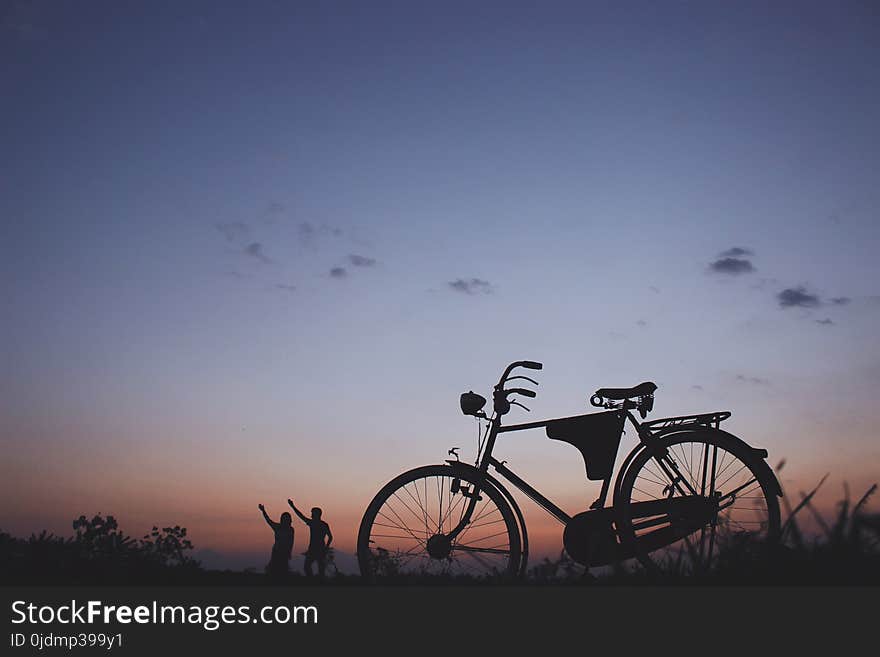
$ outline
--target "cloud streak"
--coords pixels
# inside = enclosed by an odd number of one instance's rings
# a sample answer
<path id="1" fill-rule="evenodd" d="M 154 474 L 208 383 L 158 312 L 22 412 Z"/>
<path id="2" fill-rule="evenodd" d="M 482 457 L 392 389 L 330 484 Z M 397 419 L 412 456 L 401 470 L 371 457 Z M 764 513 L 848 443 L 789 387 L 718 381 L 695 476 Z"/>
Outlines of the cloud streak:
<path id="1" fill-rule="evenodd" d="M 372 267 L 376 265 L 377 261 L 373 258 L 355 254 L 351 254 L 348 256 L 348 260 L 354 267 Z"/>
<path id="2" fill-rule="evenodd" d="M 736 380 L 740 382 L 747 383 L 755 385 L 769 385 L 769 380 L 763 378 L 751 376 L 747 376 L 740 374 L 736 376 Z"/>
<path id="3" fill-rule="evenodd" d="M 259 261 L 264 264 L 269 264 L 273 261 L 265 254 L 262 244 L 258 242 L 253 242 L 244 247 L 243 252 L 246 255 Z"/>
<path id="4" fill-rule="evenodd" d="M 821 301 L 818 295 L 811 293 L 803 286 L 799 286 L 794 288 L 786 288 L 777 294 L 777 300 L 780 307 L 784 309 L 793 307 L 810 308 L 814 308 L 821 305 Z"/>
<path id="5" fill-rule="evenodd" d="M 719 257 L 724 258 L 740 258 L 744 256 L 753 256 L 754 252 L 750 249 L 739 247 L 733 247 L 719 254 Z"/>
<path id="6" fill-rule="evenodd" d="M 215 223 L 215 228 L 221 233 L 228 242 L 235 243 L 241 242 L 247 238 L 249 234 L 248 226 L 242 222 Z"/>
<path id="7" fill-rule="evenodd" d="M 804 285 L 787 288 L 777 293 L 776 297 L 779 307 L 784 310 L 790 308 L 801 308 L 810 309 L 831 306 L 838 307 L 845 306 L 851 303 L 851 298 L 846 296 L 833 297 L 823 300 L 820 295 L 811 291 Z M 819 324 L 824 325 L 831 325 L 835 323 L 829 318 L 814 321 Z"/>
<path id="8" fill-rule="evenodd" d="M 716 260 L 709 265 L 709 270 L 715 273 L 730 275 L 738 275 L 757 271 L 750 261 L 745 259 L 732 257 L 724 257 Z"/>
<path id="9" fill-rule="evenodd" d="M 282 219 L 286 209 L 285 205 L 276 201 L 270 201 L 259 216 L 264 224 L 270 225 L 278 223 L 280 219 Z"/>
<path id="10" fill-rule="evenodd" d="M 447 284 L 451 289 L 458 292 L 470 295 L 479 293 L 486 294 L 490 294 L 494 292 L 493 287 L 488 281 L 478 278 L 462 279 L 460 278 Z"/>
<path id="11" fill-rule="evenodd" d="M 329 235 L 336 238 L 342 237 L 344 231 L 340 228 L 323 224 L 318 226 L 308 221 L 304 221 L 297 224 L 297 234 L 299 242 L 304 246 L 309 247 L 314 246 L 320 236 Z"/>

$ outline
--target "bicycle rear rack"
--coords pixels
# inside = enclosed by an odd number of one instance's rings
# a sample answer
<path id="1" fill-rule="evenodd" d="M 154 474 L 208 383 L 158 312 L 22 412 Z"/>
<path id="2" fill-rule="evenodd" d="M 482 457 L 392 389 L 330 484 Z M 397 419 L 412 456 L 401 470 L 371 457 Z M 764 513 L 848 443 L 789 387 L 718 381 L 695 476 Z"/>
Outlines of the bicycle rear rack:
<path id="1" fill-rule="evenodd" d="M 653 434 L 667 431 L 675 428 L 696 425 L 708 427 L 717 429 L 722 421 L 730 417 L 732 412 L 726 411 L 720 411 L 711 413 L 662 418 L 648 422 L 642 423 L 641 426 L 649 431 Z"/>

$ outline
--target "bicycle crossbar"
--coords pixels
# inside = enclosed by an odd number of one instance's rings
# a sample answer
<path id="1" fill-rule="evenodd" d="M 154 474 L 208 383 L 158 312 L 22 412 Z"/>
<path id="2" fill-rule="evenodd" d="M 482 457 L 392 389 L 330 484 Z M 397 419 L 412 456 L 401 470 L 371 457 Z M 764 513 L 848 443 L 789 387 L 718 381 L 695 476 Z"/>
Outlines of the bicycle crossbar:
<path id="1" fill-rule="evenodd" d="M 503 425 L 497 428 L 497 433 L 501 433 L 545 427 L 554 420 L 544 420 L 535 422 L 510 425 Z"/>
<path id="2" fill-rule="evenodd" d="M 501 475 L 521 491 L 545 510 L 552 515 L 564 525 L 571 521 L 571 517 L 552 502 L 536 490 L 502 463 L 490 455 L 489 462 L 495 469 Z"/>

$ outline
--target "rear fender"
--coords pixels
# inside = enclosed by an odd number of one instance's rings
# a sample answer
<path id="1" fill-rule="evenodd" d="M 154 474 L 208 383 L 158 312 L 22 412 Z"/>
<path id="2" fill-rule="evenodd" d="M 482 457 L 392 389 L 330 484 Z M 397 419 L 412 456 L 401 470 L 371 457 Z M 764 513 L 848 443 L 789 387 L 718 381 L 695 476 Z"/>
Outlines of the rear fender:
<path id="1" fill-rule="evenodd" d="M 765 468 L 771 482 L 776 495 L 782 498 L 783 492 L 778 479 L 770 466 L 766 462 L 768 455 L 767 449 L 752 447 L 735 435 L 723 430 L 709 427 L 700 427 L 669 431 L 657 436 L 657 440 L 680 434 L 706 434 L 710 432 L 723 435 L 725 439 L 731 442 L 744 451 L 753 455 L 755 459 L 760 461 L 759 466 Z M 638 443 L 624 460 L 618 472 L 614 487 L 615 496 L 619 490 L 626 472 L 635 456 L 643 450 L 650 447 L 642 443 Z"/>

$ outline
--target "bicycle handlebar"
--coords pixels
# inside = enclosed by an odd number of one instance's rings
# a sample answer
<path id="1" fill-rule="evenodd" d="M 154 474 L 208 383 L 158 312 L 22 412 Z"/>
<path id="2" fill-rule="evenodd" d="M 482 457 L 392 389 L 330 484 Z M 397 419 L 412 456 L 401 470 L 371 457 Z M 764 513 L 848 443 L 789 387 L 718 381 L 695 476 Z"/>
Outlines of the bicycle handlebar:
<path id="1" fill-rule="evenodd" d="M 524 367 L 530 369 L 541 370 L 543 366 L 542 363 L 534 361 L 515 361 L 506 368 L 496 388 L 500 390 L 512 370 L 517 367 Z"/>
<path id="2" fill-rule="evenodd" d="M 520 394 L 524 396 L 533 398 L 536 397 L 536 392 L 531 390 L 520 388 L 512 388 L 504 391 L 507 395 L 515 393 Z"/>
<path id="3" fill-rule="evenodd" d="M 516 361 L 507 366 L 498 383 L 494 388 L 493 398 L 494 402 L 494 408 L 497 418 L 509 412 L 511 404 L 522 406 L 522 404 L 509 400 L 508 396 L 512 394 L 520 394 L 524 396 L 533 398 L 537 396 L 534 391 L 521 388 L 517 388 L 505 389 L 504 386 L 512 370 L 517 367 L 522 367 L 539 370 L 543 367 L 542 363 L 534 361 Z M 522 378 L 531 381 L 537 385 L 537 383 L 527 377 L 521 376 L 513 378 Z"/>

